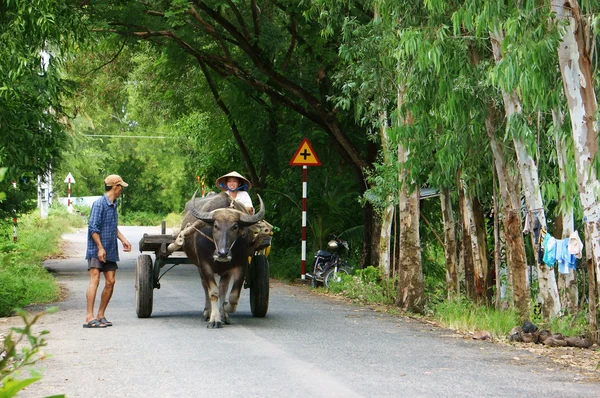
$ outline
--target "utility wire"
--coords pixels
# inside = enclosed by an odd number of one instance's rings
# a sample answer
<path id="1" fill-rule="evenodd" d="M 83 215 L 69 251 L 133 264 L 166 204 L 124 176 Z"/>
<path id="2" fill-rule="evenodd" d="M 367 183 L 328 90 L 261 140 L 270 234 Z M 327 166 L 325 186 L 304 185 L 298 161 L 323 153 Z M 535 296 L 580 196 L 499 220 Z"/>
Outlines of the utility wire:
<path id="1" fill-rule="evenodd" d="M 83 134 L 84 136 L 94 138 L 137 138 L 158 139 L 173 139 L 176 137 L 162 136 L 144 136 L 122 135 L 109 135 L 87 134 Z"/>

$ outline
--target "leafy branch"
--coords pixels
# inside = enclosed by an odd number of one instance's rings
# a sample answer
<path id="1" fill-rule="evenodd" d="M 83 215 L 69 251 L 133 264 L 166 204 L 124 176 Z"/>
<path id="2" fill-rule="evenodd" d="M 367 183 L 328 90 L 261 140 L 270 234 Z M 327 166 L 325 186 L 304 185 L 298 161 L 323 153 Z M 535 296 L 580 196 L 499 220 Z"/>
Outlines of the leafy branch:
<path id="1" fill-rule="evenodd" d="M 13 397 L 24 388 L 40 380 L 42 377 L 36 370 L 30 370 L 30 377 L 24 378 L 19 378 L 22 370 L 46 358 L 46 353 L 41 349 L 47 345 L 44 336 L 49 333 L 46 329 L 37 334 L 33 333 L 33 326 L 43 315 L 55 312 L 59 309 L 56 307 L 52 307 L 31 317 L 25 311 L 20 309 L 16 310 L 17 315 L 21 317 L 25 325 L 20 328 L 12 328 L 8 335 L 5 337 L 0 348 L 0 398 Z M 27 341 L 28 345 L 24 345 Z"/>

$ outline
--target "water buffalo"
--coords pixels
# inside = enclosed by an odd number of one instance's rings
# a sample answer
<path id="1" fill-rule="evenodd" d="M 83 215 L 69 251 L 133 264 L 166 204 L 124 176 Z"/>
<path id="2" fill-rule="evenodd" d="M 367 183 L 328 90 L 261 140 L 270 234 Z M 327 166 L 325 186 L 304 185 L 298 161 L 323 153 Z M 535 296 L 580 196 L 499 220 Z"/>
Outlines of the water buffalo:
<path id="1" fill-rule="evenodd" d="M 185 253 L 192 263 L 198 267 L 205 293 L 205 300 L 204 316 L 208 323 L 207 328 L 221 328 L 223 322 L 229 324 L 229 314 L 235 312 L 238 303 L 248 264 L 248 255 L 254 251 L 252 245 L 255 240 L 256 224 L 262 220 L 265 212 L 262 199 L 259 195 L 260 209 L 255 215 L 248 214 L 244 206 L 229 197 L 225 192 L 208 197 L 196 199 L 195 195 L 186 205 L 181 231 L 190 231 L 181 244 Z M 226 299 L 231 279 L 233 283 L 227 302 Z M 220 278 L 218 287 L 214 276 L 219 274 Z"/>

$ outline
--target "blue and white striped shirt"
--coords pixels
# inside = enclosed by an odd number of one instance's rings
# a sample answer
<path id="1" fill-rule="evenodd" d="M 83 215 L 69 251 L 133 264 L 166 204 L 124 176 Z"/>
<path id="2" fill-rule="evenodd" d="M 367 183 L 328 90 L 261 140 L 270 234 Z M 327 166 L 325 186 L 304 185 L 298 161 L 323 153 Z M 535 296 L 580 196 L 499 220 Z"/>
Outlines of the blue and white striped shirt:
<path id="1" fill-rule="evenodd" d="M 89 217 L 87 246 L 86 255 L 86 259 L 98 258 L 98 248 L 92 238 L 92 233 L 98 233 L 103 247 L 106 252 L 106 261 L 119 262 L 119 257 L 117 239 L 118 216 L 117 211 L 117 201 L 111 203 L 106 194 L 104 196 L 93 203 Z"/>

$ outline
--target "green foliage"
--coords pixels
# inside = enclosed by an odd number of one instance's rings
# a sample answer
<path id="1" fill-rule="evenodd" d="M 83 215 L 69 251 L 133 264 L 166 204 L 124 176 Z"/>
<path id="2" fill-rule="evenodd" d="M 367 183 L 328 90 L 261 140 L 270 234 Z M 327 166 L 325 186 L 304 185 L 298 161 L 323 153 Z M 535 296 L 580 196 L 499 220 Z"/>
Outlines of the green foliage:
<path id="1" fill-rule="evenodd" d="M 50 208 L 48 218 L 41 219 L 38 213 L 25 215 L 19 222 L 17 243 L 12 242 L 12 225 L 5 225 L 0 236 L 0 316 L 9 316 L 16 307 L 23 307 L 32 303 L 40 303 L 56 301 L 60 293 L 59 288 L 54 278 L 40 263 L 49 256 L 60 254 L 60 236 L 72 227 L 82 228 L 84 224 L 83 218 L 75 214 L 68 214 L 64 208 L 58 206 Z"/>
<path id="2" fill-rule="evenodd" d="M 120 216 L 119 217 L 119 225 L 144 226 L 159 226 L 166 217 L 165 215 L 155 213 L 138 211 L 132 211 Z"/>
<path id="3" fill-rule="evenodd" d="M 549 330 L 553 333 L 560 333 L 565 336 L 580 336 L 588 334 L 589 326 L 587 322 L 587 315 L 588 311 L 585 306 L 575 314 L 568 314 L 548 320 L 543 320 L 540 313 L 536 313 L 534 305 L 530 305 L 531 311 L 530 317 L 532 322 L 540 329 L 545 329 Z"/>
<path id="4" fill-rule="evenodd" d="M 44 315 L 56 312 L 59 307 L 52 307 L 33 316 L 20 309 L 16 311 L 18 316 L 22 318 L 25 326 L 12 328 L 9 334 L 5 337 L 0 346 L 0 363 L 0 397 L 5 398 L 9 398 L 17 395 L 19 391 L 41 379 L 42 377 L 40 373 L 34 370 L 27 370 L 30 374 L 29 377 L 21 377 L 23 370 L 34 365 L 39 361 L 45 359 L 46 355 L 42 349 L 47 345 L 44 336 L 50 332 L 44 330 L 39 333 L 35 333 L 32 329 L 35 323 Z M 63 394 L 58 397 L 64 397 Z M 24 345 L 26 341 L 28 345 Z"/>
<path id="5" fill-rule="evenodd" d="M 56 165 L 61 157 L 61 150 L 66 140 L 64 120 L 65 115 L 61 96 L 71 87 L 61 72 L 61 64 L 81 33 L 78 15 L 78 8 L 67 2 L 37 0 L 29 1 L 15 0 L 0 3 L 0 60 L 0 135 L 0 166 L 7 167 L 6 178 L 0 182 L 0 192 L 5 192 L 7 200 L 0 200 L 0 220 L 5 220 L 17 214 L 21 214 L 35 207 L 35 202 L 30 199 L 36 197 L 37 176 L 46 174 L 52 164 Z M 46 66 L 42 65 L 40 53 L 43 49 L 48 57 Z M 13 180 L 16 184 L 16 190 L 12 185 Z"/>
<path id="6" fill-rule="evenodd" d="M 390 305 L 395 303 L 396 293 L 393 280 L 382 278 L 379 268 L 371 266 L 362 269 L 356 270 L 354 275 L 349 275 L 341 274 L 341 281 L 330 286 L 332 293 L 340 293 L 363 304 L 379 304 Z"/>
<path id="7" fill-rule="evenodd" d="M 301 276 L 300 248 L 287 248 L 279 246 L 277 239 L 277 234 L 275 234 L 268 259 L 269 263 L 270 277 L 286 281 L 293 281 Z M 307 268 L 311 266 L 310 260 L 307 260 Z"/>

